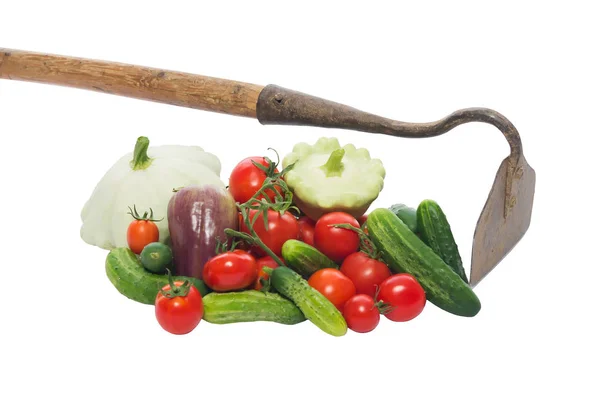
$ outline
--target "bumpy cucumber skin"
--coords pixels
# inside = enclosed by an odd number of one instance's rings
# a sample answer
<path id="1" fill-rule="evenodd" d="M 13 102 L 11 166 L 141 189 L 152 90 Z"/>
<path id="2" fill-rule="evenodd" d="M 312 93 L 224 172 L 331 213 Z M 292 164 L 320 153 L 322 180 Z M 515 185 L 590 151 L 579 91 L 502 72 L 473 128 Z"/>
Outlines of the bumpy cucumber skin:
<path id="1" fill-rule="evenodd" d="M 465 272 L 460 254 L 449 224 L 446 217 L 439 204 L 432 200 L 424 200 L 419 205 L 417 209 L 417 219 L 418 229 L 421 235 L 421 239 L 447 264 L 459 275 L 464 282 L 468 284 L 468 279 Z"/>
<path id="2" fill-rule="evenodd" d="M 287 266 L 305 278 L 309 278 L 312 274 L 320 269 L 329 268 L 339 269 L 338 265 L 314 247 L 295 239 L 286 240 L 282 248 L 282 256 Z"/>
<path id="3" fill-rule="evenodd" d="M 417 279 L 425 291 L 427 298 L 431 303 L 448 312 L 459 316 L 472 317 L 478 313 L 481 307 L 480 300 L 468 285 L 428 246 L 411 231 L 404 222 L 388 209 L 380 208 L 370 213 L 367 222 L 368 231 L 373 242 L 382 253 L 383 259 L 394 273 L 409 273 Z"/>
<path id="4" fill-rule="evenodd" d="M 294 302 L 302 312 L 306 318 L 323 331 L 331 335 L 338 337 L 345 335 L 347 331 L 347 325 L 345 319 L 337 308 L 326 298 L 319 292 L 310 286 L 306 280 L 300 275 L 287 267 L 278 267 L 271 272 L 271 284 L 276 291 Z"/>
<path id="5" fill-rule="evenodd" d="M 223 324 L 243 322 L 268 321 L 282 324 L 291 325 L 297 324 L 306 320 L 301 310 L 291 301 L 283 297 L 276 293 L 265 293 L 254 290 L 248 290 L 241 292 L 219 293 L 214 292 L 207 295 L 203 298 L 204 310 L 204 314 L 203 318 L 208 322 L 218 324 Z"/>
<path id="6" fill-rule="evenodd" d="M 162 275 L 151 273 L 144 268 L 135 254 L 128 248 L 115 248 L 108 253 L 105 264 L 106 273 L 109 279 L 120 293 L 132 300 L 145 304 L 154 305 L 156 297 L 161 288 L 169 283 L 167 275 Z M 207 286 L 200 280 L 188 277 L 174 276 L 173 280 L 181 280 L 188 279 L 198 290 L 203 296 L 210 292 Z"/>
<path id="7" fill-rule="evenodd" d="M 418 233 L 417 210 L 408 206 L 404 204 L 399 203 L 393 205 L 389 208 L 393 213 L 405 223 L 412 232 Z"/>

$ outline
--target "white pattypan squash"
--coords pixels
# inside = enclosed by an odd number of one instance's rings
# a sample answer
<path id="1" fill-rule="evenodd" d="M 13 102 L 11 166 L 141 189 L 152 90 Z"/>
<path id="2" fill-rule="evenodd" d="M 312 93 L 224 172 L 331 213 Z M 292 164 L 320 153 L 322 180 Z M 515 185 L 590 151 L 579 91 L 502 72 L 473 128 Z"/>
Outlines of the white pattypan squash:
<path id="1" fill-rule="evenodd" d="M 221 163 L 217 157 L 197 146 L 166 145 L 149 148 L 149 139 L 141 136 L 136 143 L 134 152 L 127 154 L 115 163 L 96 186 L 91 196 L 84 206 L 81 214 L 82 224 L 80 233 L 83 240 L 87 243 L 109 250 L 116 247 L 127 247 L 127 230 L 130 223 L 134 220 L 129 209 L 135 206 L 140 215 L 152 209 L 156 220 L 162 220 L 156 223 L 159 229 L 159 240 L 164 243 L 169 237 L 167 214 L 168 203 L 174 193 L 173 189 L 191 185 L 201 185 L 210 184 L 225 188 L 224 182 L 220 179 Z"/>

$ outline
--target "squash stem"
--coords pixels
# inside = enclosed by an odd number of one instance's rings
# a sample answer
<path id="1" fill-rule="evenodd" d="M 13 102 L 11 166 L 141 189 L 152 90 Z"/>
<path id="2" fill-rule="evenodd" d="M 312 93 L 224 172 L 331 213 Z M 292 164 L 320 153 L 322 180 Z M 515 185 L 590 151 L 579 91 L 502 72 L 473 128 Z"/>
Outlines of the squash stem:
<path id="1" fill-rule="evenodd" d="M 138 138 L 134 149 L 133 158 L 131 162 L 131 166 L 133 170 L 143 170 L 149 167 L 153 160 L 148 156 L 147 152 L 149 145 L 149 138 L 142 136 Z"/>
<path id="2" fill-rule="evenodd" d="M 340 177 L 344 169 L 344 164 L 341 162 L 345 154 L 345 150 L 341 147 L 340 149 L 334 150 L 331 154 L 327 162 L 319 168 L 325 173 L 326 177 Z"/>

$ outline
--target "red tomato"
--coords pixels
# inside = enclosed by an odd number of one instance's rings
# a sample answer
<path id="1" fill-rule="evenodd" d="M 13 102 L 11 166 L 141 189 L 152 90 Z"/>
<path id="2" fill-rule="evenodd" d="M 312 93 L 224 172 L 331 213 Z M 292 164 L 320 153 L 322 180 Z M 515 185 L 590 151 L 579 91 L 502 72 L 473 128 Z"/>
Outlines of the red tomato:
<path id="1" fill-rule="evenodd" d="M 393 307 L 391 311 L 384 314 L 389 320 L 400 322 L 408 321 L 419 315 L 425 307 L 426 299 L 426 295 L 424 290 L 415 278 L 409 274 L 404 273 L 394 275 L 382 282 L 377 296 L 377 300 Z"/>
<path id="2" fill-rule="evenodd" d="M 303 216 L 298 219 L 299 226 L 300 230 L 300 240 L 309 245 L 314 247 L 314 238 L 315 222 L 307 216 Z"/>
<path id="3" fill-rule="evenodd" d="M 366 333 L 375 329 L 380 321 L 380 312 L 375 303 L 373 298 L 364 294 L 358 294 L 349 299 L 345 304 L 343 310 L 343 315 L 347 323 L 349 329 L 359 333 Z"/>
<path id="4" fill-rule="evenodd" d="M 378 286 L 385 280 L 392 275 L 387 265 L 380 261 L 372 258 L 364 252 L 356 252 L 345 258 L 339 270 L 350 279 L 355 285 L 357 293 L 368 295 L 374 299 Z"/>
<path id="5" fill-rule="evenodd" d="M 144 248 L 146 246 L 151 243 L 159 241 L 159 231 L 154 219 L 153 218 L 153 212 L 150 208 L 150 213 L 146 212 L 141 216 L 140 216 L 134 204 L 133 210 L 129 208 L 130 212 L 129 213 L 134 219 L 129 225 L 127 231 L 127 242 L 130 249 L 136 254 L 140 254 Z"/>
<path id="6" fill-rule="evenodd" d="M 361 228 L 357 220 L 349 214 L 342 212 L 332 212 L 324 215 L 316 222 L 314 236 L 314 241 L 315 247 L 328 257 L 338 264 L 342 262 L 344 258 L 358 250 L 360 242 L 358 233 L 348 229 L 328 226 L 334 224 L 349 224 L 357 228 Z"/>
<path id="7" fill-rule="evenodd" d="M 157 295 L 155 302 L 155 315 L 160 326 L 168 332 L 179 335 L 186 334 L 195 329 L 202 319 L 204 312 L 204 308 L 201 295 L 197 289 L 192 285 L 184 289 L 180 289 L 184 282 L 176 281 L 173 286 L 177 289 L 173 289 L 171 284 L 165 285 Z"/>
<path id="8" fill-rule="evenodd" d="M 341 311 L 342 311 L 344 305 L 350 298 L 356 294 L 356 290 L 352 281 L 338 270 L 333 268 L 324 268 L 312 274 L 308 281 L 309 285 L 318 291 L 322 294 Z"/>
<path id="9" fill-rule="evenodd" d="M 230 175 L 229 182 L 229 190 L 236 202 L 244 203 L 251 199 L 262 186 L 267 177 L 266 173 L 254 165 L 252 161 L 269 168 L 269 164 L 265 158 L 256 156 L 246 158 L 237 164 Z M 270 189 L 267 193 L 272 202 L 275 197 L 275 193 Z M 261 194 L 258 199 L 265 198 Z M 279 172 L 277 169 L 274 169 L 275 174 Z"/>
<path id="10" fill-rule="evenodd" d="M 256 233 L 263 243 L 278 256 L 281 256 L 281 250 L 284 243 L 288 240 L 298 238 L 300 229 L 297 219 L 287 210 L 283 216 L 278 212 L 273 210 L 267 210 L 268 222 L 268 229 L 265 228 L 263 214 L 258 217 L 253 226 Z M 267 255 L 260 247 L 256 246 L 252 249 L 258 256 L 265 256 Z M 258 210 L 250 210 L 249 216 L 251 222 Z M 244 225 L 241 230 L 242 232 L 249 233 L 248 227 Z"/>
<path id="11" fill-rule="evenodd" d="M 258 269 L 258 276 L 254 288 L 256 290 L 260 290 L 263 286 L 260 281 L 261 278 L 268 280 L 270 276 L 264 272 L 263 269 L 264 266 L 274 269 L 280 266 L 271 256 L 266 256 L 261 258 L 256 261 Z"/>
<path id="12" fill-rule="evenodd" d="M 140 254 L 146 245 L 154 242 L 158 242 L 159 238 L 159 231 L 157 226 L 153 221 L 135 220 L 130 223 L 127 232 L 127 240 L 129 248 L 136 254 Z"/>
<path id="13" fill-rule="evenodd" d="M 257 278 L 258 272 L 256 261 L 254 257 L 244 250 L 236 250 L 219 254 L 209 260 L 205 265 L 203 271 L 203 279 L 204 283 L 216 292 L 222 292 L 239 290 L 247 288 L 255 283 Z"/>

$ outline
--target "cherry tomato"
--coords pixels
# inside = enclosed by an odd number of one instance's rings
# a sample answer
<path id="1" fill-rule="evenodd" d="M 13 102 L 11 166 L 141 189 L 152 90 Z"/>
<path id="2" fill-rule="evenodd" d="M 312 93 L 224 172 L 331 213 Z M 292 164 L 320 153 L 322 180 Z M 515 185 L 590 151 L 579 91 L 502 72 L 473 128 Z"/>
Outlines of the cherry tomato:
<path id="1" fill-rule="evenodd" d="M 172 283 L 165 285 L 157 295 L 155 302 L 155 315 L 158 322 L 162 328 L 171 333 L 181 335 L 186 334 L 194 330 L 201 320 L 204 314 L 204 308 L 201 295 L 197 289 L 192 285 L 182 287 L 185 282 L 177 281 Z"/>
<path id="2" fill-rule="evenodd" d="M 256 261 L 258 269 L 258 276 L 254 288 L 256 290 L 260 290 L 263 286 L 260 281 L 261 278 L 268 280 L 270 276 L 264 272 L 263 269 L 264 266 L 274 269 L 280 266 L 273 258 L 269 256 L 264 257 L 260 258 Z"/>
<path id="3" fill-rule="evenodd" d="M 338 270 L 333 268 L 324 268 L 313 273 L 308 280 L 309 285 L 318 291 L 322 294 L 341 311 L 342 311 L 344 305 L 350 298 L 356 294 L 356 290 L 351 280 Z"/>
<path id="4" fill-rule="evenodd" d="M 136 254 L 140 254 L 144 248 L 146 246 L 151 243 L 159 241 L 159 231 L 154 219 L 152 210 L 150 210 L 150 217 L 147 212 L 142 215 L 144 216 L 139 216 L 136 207 L 128 213 L 135 219 L 129 224 L 127 231 L 127 242 L 130 249 Z"/>
<path id="5" fill-rule="evenodd" d="M 300 240 L 309 245 L 314 247 L 314 238 L 315 222 L 307 216 L 303 216 L 298 219 L 299 226 L 300 230 Z"/>
<path id="6" fill-rule="evenodd" d="M 381 261 L 372 258 L 367 254 L 363 252 L 356 252 L 346 257 L 339 270 L 350 279 L 355 284 L 357 294 L 365 294 L 374 298 L 378 287 L 383 281 L 392 275 L 386 264 Z"/>
<path id="7" fill-rule="evenodd" d="M 246 251 L 240 249 L 219 254 L 209 260 L 205 265 L 203 271 L 203 279 L 204 283 L 216 292 L 222 292 L 240 290 L 255 284 L 257 278 L 258 272 L 257 266 L 255 258 Z"/>
<path id="8" fill-rule="evenodd" d="M 389 320 L 400 322 L 408 321 L 419 315 L 425 307 L 426 300 L 426 296 L 425 292 L 414 276 L 404 273 L 393 275 L 382 282 L 377 296 L 377 300 L 393 307 L 391 311 L 384 314 Z"/>
<path id="9" fill-rule="evenodd" d="M 233 169 L 229 179 L 229 190 L 236 202 L 244 203 L 251 199 L 262 186 L 267 177 L 266 173 L 253 164 L 253 161 L 268 168 L 269 164 L 264 157 L 255 156 L 246 158 L 239 162 Z M 275 196 L 275 192 L 269 189 L 266 193 L 273 202 Z M 265 198 L 261 194 L 258 199 Z M 275 168 L 274 173 L 280 172 Z"/>
<path id="10" fill-rule="evenodd" d="M 365 294 L 359 294 L 350 298 L 345 304 L 343 310 L 343 315 L 347 323 L 349 329 L 359 333 L 366 333 L 375 329 L 380 321 L 380 311 L 377 307 L 373 298 Z"/>
<path id="11" fill-rule="evenodd" d="M 258 217 L 253 226 L 256 233 L 263 243 L 278 256 L 281 256 L 281 250 L 283 245 L 287 240 L 299 238 L 300 228 L 297 219 L 287 210 L 282 216 L 278 211 L 270 210 L 267 211 L 268 223 L 268 229 L 265 228 L 263 214 Z M 258 256 L 265 256 L 267 255 L 260 247 L 256 246 L 252 249 Z M 255 210 L 250 210 L 249 215 L 251 222 L 255 214 L 261 211 Z M 246 233 L 250 233 L 247 226 L 243 225 L 241 231 Z"/>
<path id="12" fill-rule="evenodd" d="M 315 247 L 328 257 L 338 264 L 342 262 L 344 258 L 358 250 L 360 243 L 359 234 L 349 229 L 334 227 L 329 225 L 336 224 L 349 224 L 356 228 L 361 228 L 357 220 L 349 214 L 342 212 L 332 212 L 321 216 L 315 224 L 314 241 Z"/>

